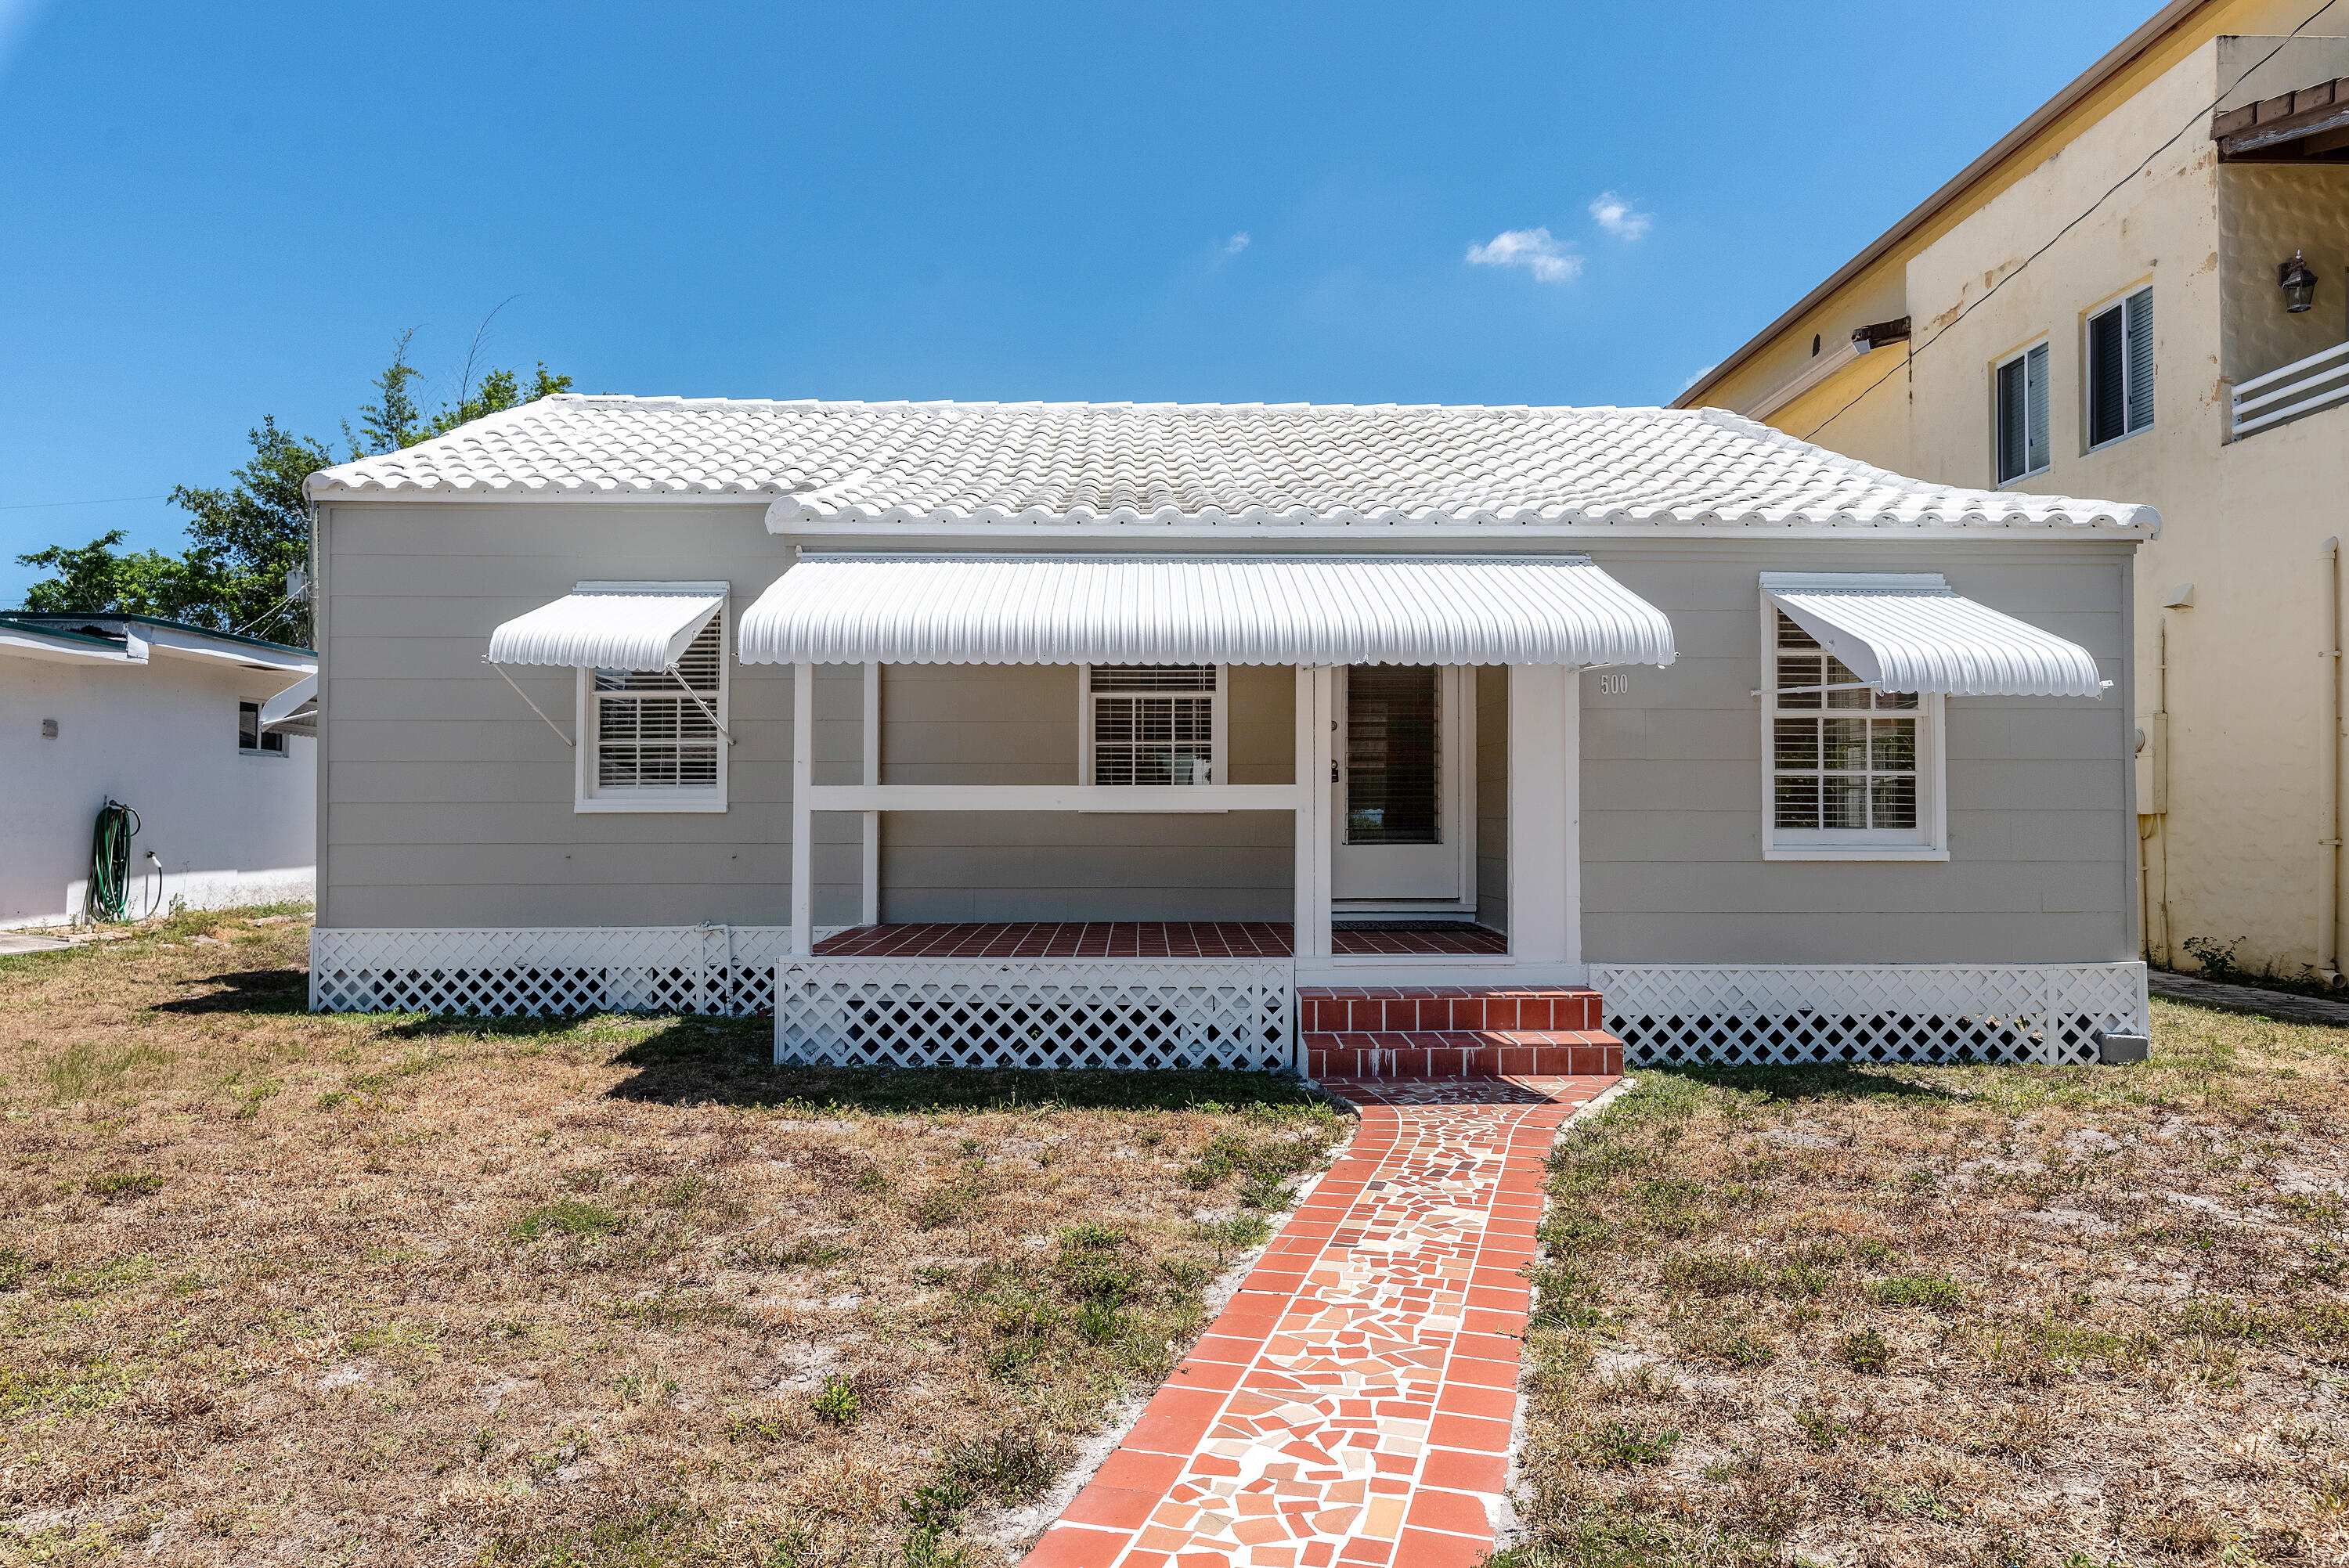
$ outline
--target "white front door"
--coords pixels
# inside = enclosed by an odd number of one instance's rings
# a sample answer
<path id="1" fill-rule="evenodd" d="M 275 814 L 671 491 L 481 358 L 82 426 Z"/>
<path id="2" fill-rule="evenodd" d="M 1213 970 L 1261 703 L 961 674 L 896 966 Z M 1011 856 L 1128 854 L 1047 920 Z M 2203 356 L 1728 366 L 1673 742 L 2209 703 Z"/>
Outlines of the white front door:
<path id="1" fill-rule="evenodd" d="M 1334 755 L 1338 777 L 1332 785 L 1332 899 L 1345 903 L 1473 907 L 1474 670 L 1461 667 L 1360 665 L 1336 671 Z"/>

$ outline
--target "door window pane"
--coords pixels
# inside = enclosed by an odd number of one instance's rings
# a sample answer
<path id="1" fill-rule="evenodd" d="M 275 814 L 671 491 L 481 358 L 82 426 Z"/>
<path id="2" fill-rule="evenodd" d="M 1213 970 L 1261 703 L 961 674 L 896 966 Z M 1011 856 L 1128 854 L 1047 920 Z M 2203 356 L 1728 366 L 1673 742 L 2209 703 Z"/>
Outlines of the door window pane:
<path id="1" fill-rule="evenodd" d="M 1350 667 L 1347 677 L 1347 841 L 1350 844 L 1431 844 L 1439 842 L 1437 686 L 1440 672 L 1433 666 L 1358 665 Z"/>

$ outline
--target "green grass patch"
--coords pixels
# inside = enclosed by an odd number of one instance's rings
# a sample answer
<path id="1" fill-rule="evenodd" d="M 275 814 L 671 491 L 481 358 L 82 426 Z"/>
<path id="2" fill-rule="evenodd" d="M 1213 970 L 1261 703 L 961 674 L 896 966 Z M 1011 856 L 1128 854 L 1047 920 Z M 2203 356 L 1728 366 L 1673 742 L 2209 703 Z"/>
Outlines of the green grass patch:
<path id="1" fill-rule="evenodd" d="M 626 1228 L 625 1218 L 613 1211 L 582 1200 L 566 1198 L 527 1210 L 509 1224 L 508 1236 L 518 1242 L 534 1241 L 550 1234 L 588 1238 L 614 1235 Z"/>

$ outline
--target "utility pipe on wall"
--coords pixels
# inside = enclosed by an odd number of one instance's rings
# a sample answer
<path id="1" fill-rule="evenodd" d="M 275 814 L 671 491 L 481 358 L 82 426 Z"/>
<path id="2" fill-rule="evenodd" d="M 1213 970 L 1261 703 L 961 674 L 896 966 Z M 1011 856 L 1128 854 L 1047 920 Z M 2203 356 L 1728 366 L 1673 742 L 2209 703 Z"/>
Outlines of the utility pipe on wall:
<path id="1" fill-rule="evenodd" d="M 2339 792 L 2339 749 L 2342 734 L 2342 624 L 2341 544 L 2338 537 L 2326 539 L 2322 548 L 2326 562 L 2326 645 L 2319 654 L 2325 662 L 2325 732 L 2321 751 L 2321 820 L 2316 969 L 2329 985 L 2338 981 L 2337 946 L 2341 835 Z"/>

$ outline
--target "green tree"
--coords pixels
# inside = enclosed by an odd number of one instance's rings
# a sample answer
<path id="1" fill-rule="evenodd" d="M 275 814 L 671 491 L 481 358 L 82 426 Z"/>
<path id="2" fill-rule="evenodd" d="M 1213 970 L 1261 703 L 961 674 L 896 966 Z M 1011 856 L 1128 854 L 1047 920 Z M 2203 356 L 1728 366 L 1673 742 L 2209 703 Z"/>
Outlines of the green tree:
<path id="1" fill-rule="evenodd" d="M 80 548 L 57 546 L 16 558 L 21 564 L 48 568 L 57 575 L 35 585 L 26 593 L 25 608 L 35 613 L 57 614 L 131 613 L 213 624 L 214 609 L 226 586 L 212 561 L 192 551 L 179 558 L 153 551 L 117 553 L 114 549 L 126 536 L 117 529 Z"/>
<path id="2" fill-rule="evenodd" d="M 287 600 L 286 573 L 310 563 L 310 509 L 303 490 L 308 475 L 335 462 L 326 444 L 280 429 L 272 416 L 248 433 L 253 455 L 224 487 L 175 486 L 169 500 L 189 514 L 190 547 L 178 557 L 153 551 L 117 552 L 125 534 L 118 530 L 78 548 L 58 545 L 17 558 L 20 564 L 47 568 L 56 574 L 28 589 L 24 607 L 36 613 L 144 614 L 305 645 L 313 634 L 309 604 Z M 413 328 L 398 335 L 389 365 L 370 381 L 376 398 L 360 406 L 357 430 L 346 420 L 342 429 L 352 460 L 414 446 L 476 419 L 570 388 L 572 377 L 552 374 L 541 361 L 527 386 L 514 369 L 493 368 L 475 377 L 488 317 L 475 333 L 454 398 L 428 412 L 410 388 L 420 374 L 408 358 Z"/>
<path id="3" fill-rule="evenodd" d="M 325 445 L 281 430 L 270 416 L 247 434 L 254 454 L 224 488 L 174 487 L 170 500 L 190 514 L 191 546 L 183 560 L 208 562 L 217 592 L 204 608 L 212 612 L 201 624 L 306 646 L 310 634 L 309 605 L 286 600 L 287 573 L 308 568 L 310 512 L 302 487 L 308 475 L 333 463 Z"/>

